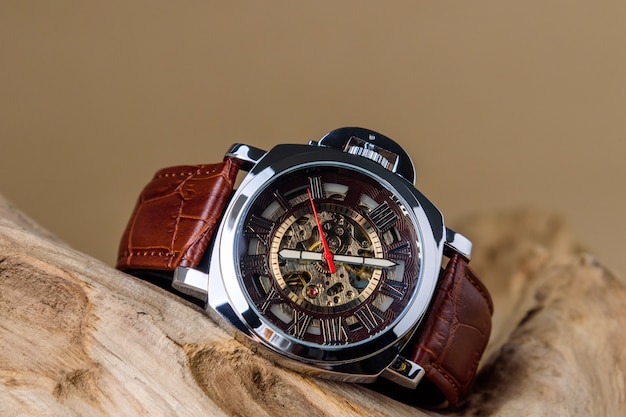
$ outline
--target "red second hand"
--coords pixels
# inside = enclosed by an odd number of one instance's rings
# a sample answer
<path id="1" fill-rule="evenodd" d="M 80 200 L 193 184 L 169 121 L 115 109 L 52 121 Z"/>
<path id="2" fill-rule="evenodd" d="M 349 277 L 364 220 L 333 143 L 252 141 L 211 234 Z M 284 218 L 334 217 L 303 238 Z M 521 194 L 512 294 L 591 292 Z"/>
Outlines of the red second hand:
<path id="1" fill-rule="evenodd" d="M 335 273 L 336 271 L 333 260 L 333 256 L 330 250 L 323 231 L 321 224 L 314 202 L 312 194 L 310 189 L 307 189 L 309 197 L 313 210 L 314 215 L 318 228 L 320 236 L 321 241 L 324 249 L 324 257 L 328 263 L 329 267 L 331 273 Z"/>

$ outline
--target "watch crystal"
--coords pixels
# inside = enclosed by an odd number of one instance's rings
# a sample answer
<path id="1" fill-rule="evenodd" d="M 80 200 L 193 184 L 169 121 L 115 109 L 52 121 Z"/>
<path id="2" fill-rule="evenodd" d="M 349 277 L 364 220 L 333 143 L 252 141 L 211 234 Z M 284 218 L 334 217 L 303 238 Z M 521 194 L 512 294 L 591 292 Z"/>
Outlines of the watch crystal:
<path id="1" fill-rule="evenodd" d="M 368 339 L 383 331 L 399 319 L 417 288 L 420 266 L 419 236 L 414 222 L 402 200 L 372 175 L 343 167 L 323 166 L 302 168 L 280 176 L 267 184 L 254 198 L 244 216 L 238 248 L 240 279 L 246 295 L 264 321 L 273 329 L 300 342 L 329 346 L 357 343 Z"/>

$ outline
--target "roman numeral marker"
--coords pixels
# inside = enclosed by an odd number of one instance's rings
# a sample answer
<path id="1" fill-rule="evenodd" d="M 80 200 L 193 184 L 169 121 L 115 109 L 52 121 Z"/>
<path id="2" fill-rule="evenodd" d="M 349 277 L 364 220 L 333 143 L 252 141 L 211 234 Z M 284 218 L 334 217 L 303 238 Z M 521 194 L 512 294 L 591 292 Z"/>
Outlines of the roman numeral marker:
<path id="1" fill-rule="evenodd" d="M 299 339 L 303 339 L 306 332 L 311 322 L 312 317 L 303 312 L 293 309 L 293 318 L 292 323 L 286 331 Z"/>
<path id="2" fill-rule="evenodd" d="M 283 209 L 288 210 L 292 207 L 291 203 L 281 194 L 280 194 L 278 190 L 274 191 L 273 195 L 277 201 Z"/>
<path id="3" fill-rule="evenodd" d="M 249 255 L 243 257 L 240 262 L 242 274 L 245 276 L 253 273 L 266 274 L 265 258 L 264 255 Z"/>
<path id="4" fill-rule="evenodd" d="M 378 308 L 369 305 L 365 305 L 353 313 L 357 319 L 367 330 L 370 334 L 384 322 L 383 314 Z"/>
<path id="5" fill-rule="evenodd" d="M 247 237 L 253 236 L 264 242 L 266 242 L 269 234 L 274 224 L 270 220 L 253 214 L 250 218 L 246 226 L 244 233 Z"/>
<path id="6" fill-rule="evenodd" d="M 325 194 L 322 182 L 321 177 L 309 177 L 309 183 L 312 196 L 313 200 L 321 199 L 325 198 Z"/>
<path id="7" fill-rule="evenodd" d="M 399 281 L 391 280 L 385 280 L 379 290 L 384 294 L 392 297 L 398 299 L 402 299 L 404 296 L 408 287 L 407 284 Z"/>
<path id="8" fill-rule="evenodd" d="M 284 302 L 282 298 L 273 286 L 270 291 L 266 294 L 264 299 L 259 302 L 255 303 L 263 314 L 265 314 L 270 305 L 279 303 Z"/>
<path id="9" fill-rule="evenodd" d="M 388 250 L 388 257 L 398 259 L 405 259 L 410 257 L 411 253 L 411 246 L 409 242 L 397 242 L 390 246 Z"/>
<path id="10" fill-rule="evenodd" d="M 345 327 L 343 321 L 343 317 L 335 317 L 331 318 L 325 319 L 320 319 L 320 325 L 322 333 L 323 339 L 323 344 L 328 345 L 342 345 L 348 343 L 348 335 Z"/>
<path id="11" fill-rule="evenodd" d="M 384 232 L 390 228 L 396 222 L 398 218 L 396 214 L 386 201 L 372 210 L 369 214 L 371 220 L 377 228 Z"/>

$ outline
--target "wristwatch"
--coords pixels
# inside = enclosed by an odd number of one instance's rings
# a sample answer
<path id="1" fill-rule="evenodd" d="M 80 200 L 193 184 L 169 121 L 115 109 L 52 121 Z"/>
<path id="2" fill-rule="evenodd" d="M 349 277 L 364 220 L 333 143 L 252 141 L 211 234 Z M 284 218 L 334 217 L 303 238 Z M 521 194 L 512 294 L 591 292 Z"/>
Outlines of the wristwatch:
<path id="1" fill-rule="evenodd" d="M 334 130 L 319 140 L 303 144 L 280 144 L 267 152 L 247 144 L 233 144 L 221 163 L 172 167 L 160 170 L 143 190 L 121 240 L 116 268 L 160 285 L 204 307 L 208 315 L 243 341 L 283 365 L 306 374 L 359 383 L 377 382 L 372 386 L 408 402 L 425 396 L 434 403 L 443 400 L 453 407 L 468 393 L 490 335 L 493 306 L 488 291 L 468 265 L 472 242 L 445 226 L 441 212 L 414 187 L 414 164 L 402 147 L 384 135 L 364 128 L 348 127 Z M 240 172 L 247 173 L 235 188 Z"/>

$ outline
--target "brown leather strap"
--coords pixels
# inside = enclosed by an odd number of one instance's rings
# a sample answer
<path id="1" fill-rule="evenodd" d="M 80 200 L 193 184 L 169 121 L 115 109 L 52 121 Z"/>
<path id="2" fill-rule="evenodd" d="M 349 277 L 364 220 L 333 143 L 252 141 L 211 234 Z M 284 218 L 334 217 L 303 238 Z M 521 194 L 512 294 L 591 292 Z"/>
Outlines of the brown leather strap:
<path id="1" fill-rule="evenodd" d="M 227 158 L 221 164 L 180 166 L 163 169 L 157 172 L 152 180 L 143 190 L 121 240 L 117 265 L 118 269 L 172 270 L 179 266 L 196 267 L 202 258 L 232 192 L 239 167 L 233 159 Z"/>
<path id="2" fill-rule="evenodd" d="M 486 347 L 491 331 L 491 317 L 493 313 L 493 304 L 489 293 L 461 255 L 455 253 L 450 259 L 440 278 L 440 282 L 432 302 L 415 338 L 405 351 L 410 359 L 424 368 L 426 378 L 440 390 L 448 401 L 449 405 L 454 406 L 468 393 L 475 376 L 479 361 Z"/>

